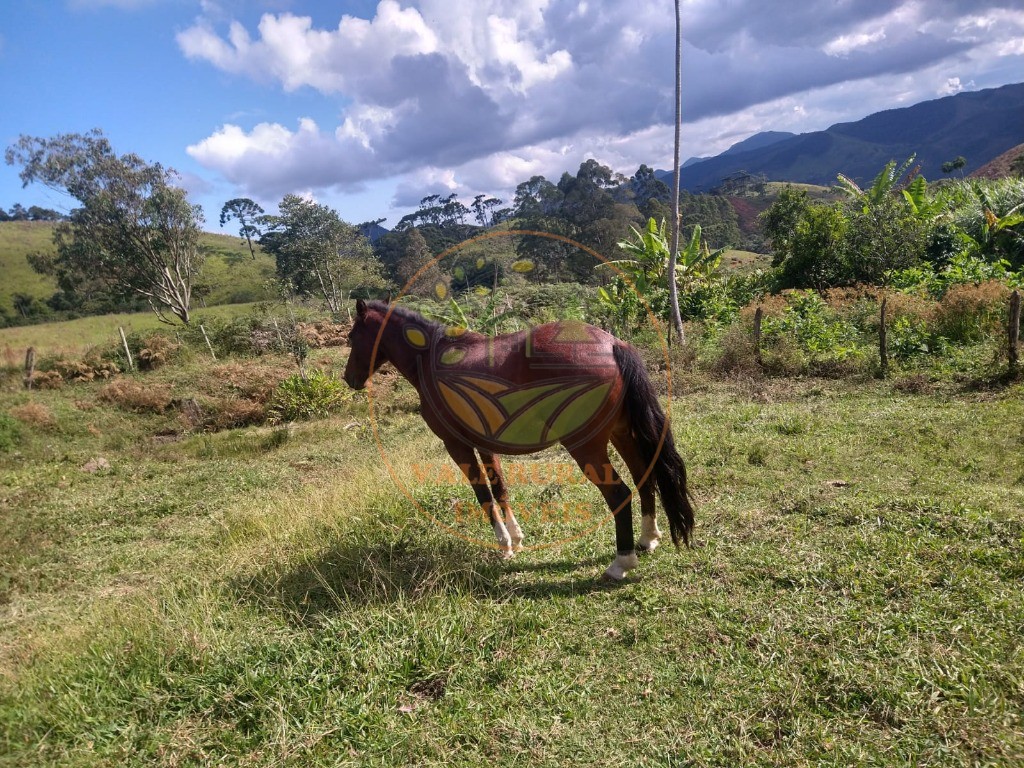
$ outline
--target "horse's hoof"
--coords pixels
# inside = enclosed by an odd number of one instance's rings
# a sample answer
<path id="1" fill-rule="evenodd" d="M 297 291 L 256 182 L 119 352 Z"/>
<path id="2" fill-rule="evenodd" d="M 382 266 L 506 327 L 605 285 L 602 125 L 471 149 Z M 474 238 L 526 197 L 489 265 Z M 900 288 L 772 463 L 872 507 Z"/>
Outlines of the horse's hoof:
<path id="1" fill-rule="evenodd" d="M 622 581 L 630 570 L 636 568 L 638 564 L 636 553 L 631 553 L 628 555 L 619 555 L 607 569 L 604 573 L 604 578 L 613 581 Z"/>
<path id="2" fill-rule="evenodd" d="M 514 557 L 515 551 L 511 548 L 504 548 L 500 550 L 500 556 L 502 560 L 509 560 Z"/>
<path id="3" fill-rule="evenodd" d="M 637 549 L 639 553 L 644 554 L 651 553 L 658 547 L 660 543 L 658 539 L 654 539 L 646 542 L 642 540 L 638 541 Z"/>

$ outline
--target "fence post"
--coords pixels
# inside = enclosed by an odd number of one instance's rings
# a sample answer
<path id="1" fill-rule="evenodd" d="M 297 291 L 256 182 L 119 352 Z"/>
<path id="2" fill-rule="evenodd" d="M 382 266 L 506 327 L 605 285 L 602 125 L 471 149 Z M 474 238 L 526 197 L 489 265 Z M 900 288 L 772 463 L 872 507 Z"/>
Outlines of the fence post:
<path id="1" fill-rule="evenodd" d="M 880 371 L 883 378 L 887 375 L 888 367 L 887 338 L 887 296 L 883 296 L 880 309 L 879 345 L 880 365 Z"/>
<path id="2" fill-rule="evenodd" d="M 128 362 L 129 369 L 134 371 L 135 365 L 123 328 L 119 326 L 119 331 Z"/>
<path id="3" fill-rule="evenodd" d="M 203 325 L 201 323 L 199 326 L 203 336 L 207 344 L 212 357 L 215 362 L 217 359 L 214 350 L 207 334 Z"/>
<path id="4" fill-rule="evenodd" d="M 1010 305 L 1008 335 L 1009 346 L 1008 350 L 1009 354 L 1009 368 L 1011 375 L 1017 374 L 1019 363 L 1019 343 L 1021 308 L 1021 295 L 1019 290 L 1014 290 L 1010 298 Z"/>
<path id="5" fill-rule="evenodd" d="M 25 388 L 32 389 L 35 361 L 35 352 L 34 347 L 29 347 L 26 352 L 25 365 L 25 373 L 24 384 Z"/>
<path id="6" fill-rule="evenodd" d="M 755 359 L 758 365 L 762 365 L 761 342 L 761 330 L 763 315 L 763 308 L 759 305 L 755 311 L 753 322 L 754 323 L 753 336 Z"/>

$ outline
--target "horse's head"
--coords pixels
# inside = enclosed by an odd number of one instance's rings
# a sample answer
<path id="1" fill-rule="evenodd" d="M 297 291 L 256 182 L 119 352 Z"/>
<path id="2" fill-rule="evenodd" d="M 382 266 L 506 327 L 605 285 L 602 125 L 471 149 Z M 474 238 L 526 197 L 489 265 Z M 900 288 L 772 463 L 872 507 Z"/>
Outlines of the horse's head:
<path id="1" fill-rule="evenodd" d="M 370 308 L 361 298 L 356 304 L 356 319 L 348 336 L 350 352 L 344 375 L 345 382 L 354 389 L 363 389 L 371 374 L 389 360 L 386 353 L 378 341 L 381 325 L 384 321 L 384 317 L 378 310 Z"/>

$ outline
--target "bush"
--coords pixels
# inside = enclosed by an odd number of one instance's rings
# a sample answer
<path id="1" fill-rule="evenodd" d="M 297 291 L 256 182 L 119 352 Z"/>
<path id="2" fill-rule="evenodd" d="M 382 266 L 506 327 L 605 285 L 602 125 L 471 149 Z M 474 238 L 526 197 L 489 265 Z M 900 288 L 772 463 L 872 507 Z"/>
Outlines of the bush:
<path id="1" fill-rule="evenodd" d="M 273 423 L 322 418 L 353 397 L 353 392 L 342 382 L 332 375 L 315 369 L 304 378 L 299 375 L 294 375 L 281 382 L 275 391 L 267 412 L 267 421 Z"/>
<path id="2" fill-rule="evenodd" d="M 130 349 L 139 370 L 154 370 L 170 362 L 176 361 L 180 356 L 182 345 L 165 333 L 157 331 L 145 334 L 133 333 L 126 337 Z M 123 348 L 118 347 L 116 351 L 117 357 L 123 359 Z"/>
<path id="3" fill-rule="evenodd" d="M 53 429 L 56 425 L 56 421 L 51 410 L 46 406 L 42 404 L 33 402 L 29 402 L 19 406 L 12 407 L 9 414 L 22 423 L 31 426 L 46 430 Z"/>
<path id="4" fill-rule="evenodd" d="M 0 452 L 10 452 L 17 446 L 21 439 L 21 434 L 18 422 L 10 415 L 6 413 L 0 413 Z"/>
<path id="5" fill-rule="evenodd" d="M 999 330 L 1000 326 L 1004 323 L 1010 290 L 1006 285 L 993 281 L 972 285 L 961 285 L 951 288 L 943 297 L 936 310 L 935 327 L 936 333 L 954 343 L 969 343 L 976 342 Z"/>
<path id="6" fill-rule="evenodd" d="M 797 291 L 788 295 L 788 305 L 779 318 L 765 317 L 763 324 L 763 338 L 770 344 L 783 335 L 791 335 L 813 361 L 827 358 L 842 360 L 858 353 L 857 330 L 852 324 L 839 317 L 818 294 L 812 291 Z"/>
<path id="7" fill-rule="evenodd" d="M 761 371 L 756 359 L 752 328 L 741 322 L 735 322 L 719 335 L 716 354 L 711 366 L 714 371 L 727 374 L 754 377 L 760 375 Z"/>
<path id="8" fill-rule="evenodd" d="M 265 405 L 248 399 L 231 397 L 199 397 L 182 400 L 179 404 L 179 421 L 186 430 L 202 429 L 213 432 L 228 429 L 264 424 L 267 415 Z"/>
<path id="9" fill-rule="evenodd" d="M 917 355 L 928 354 L 944 347 L 943 343 L 934 341 L 926 323 L 906 315 L 898 315 L 888 324 L 887 335 L 887 347 L 890 354 L 897 359 L 905 360 Z"/>
<path id="10" fill-rule="evenodd" d="M 114 404 L 126 410 L 137 413 L 161 413 L 167 410 L 173 401 L 169 387 L 149 384 L 143 385 L 130 379 L 117 379 L 104 387 L 98 396 L 102 400 Z"/>

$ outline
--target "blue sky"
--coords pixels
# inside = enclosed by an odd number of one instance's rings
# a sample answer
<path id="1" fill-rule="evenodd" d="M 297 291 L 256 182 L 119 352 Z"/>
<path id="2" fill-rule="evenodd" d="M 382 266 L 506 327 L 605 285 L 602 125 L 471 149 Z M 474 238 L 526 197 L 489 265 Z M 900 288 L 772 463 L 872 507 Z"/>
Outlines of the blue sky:
<path id="1" fill-rule="evenodd" d="M 538 173 L 554 179 L 591 156 L 628 175 L 641 163 L 668 169 L 672 153 L 673 4 L 643 0 L 416 0 L 313 2 L 298 0 L 45 0 L 20 3 L 0 20 L 0 140 L 6 148 L 21 135 L 46 136 L 102 128 L 120 153 L 132 152 L 178 170 L 193 200 L 204 206 L 207 228 L 216 231 L 221 204 L 232 197 L 249 196 L 271 211 L 285 193 L 301 194 L 331 205 L 352 223 L 385 216 L 391 226 L 425 194 L 457 192 L 467 203 L 480 192 L 510 200 L 516 184 Z M 812 0 L 796 3 L 755 0 L 684 0 L 684 156 L 714 154 L 760 130 L 808 131 L 927 99 L 1024 80 L 1024 4 L 981 0 L 910 2 Z M 0 208 L 19 203 L 67 210 L 73 203 L 39 186 L 22 189 L 15 167 L 0 166 Z"/>

